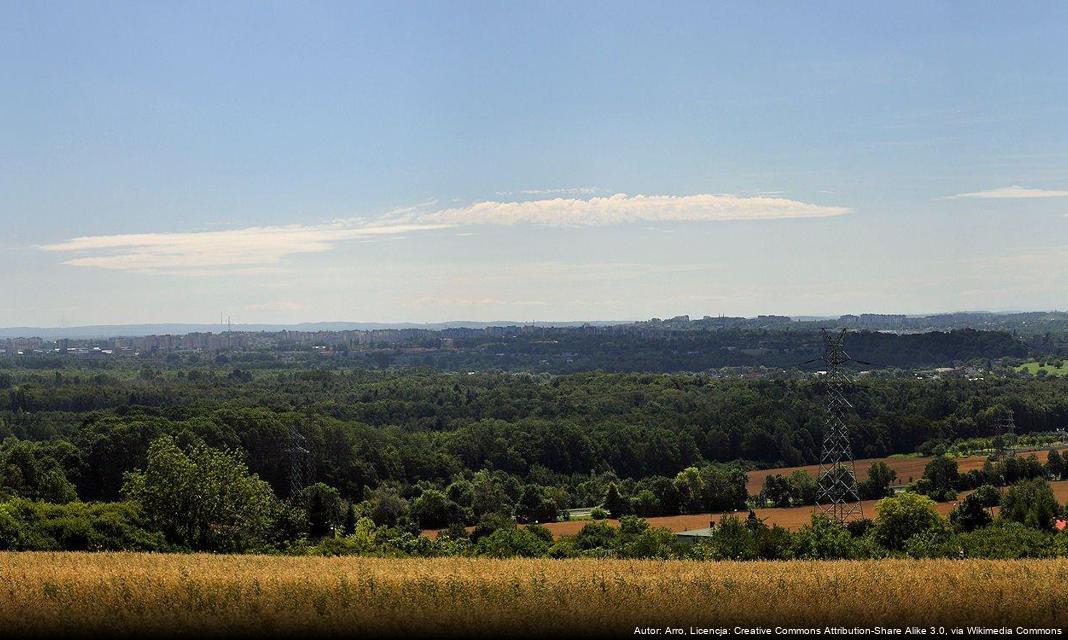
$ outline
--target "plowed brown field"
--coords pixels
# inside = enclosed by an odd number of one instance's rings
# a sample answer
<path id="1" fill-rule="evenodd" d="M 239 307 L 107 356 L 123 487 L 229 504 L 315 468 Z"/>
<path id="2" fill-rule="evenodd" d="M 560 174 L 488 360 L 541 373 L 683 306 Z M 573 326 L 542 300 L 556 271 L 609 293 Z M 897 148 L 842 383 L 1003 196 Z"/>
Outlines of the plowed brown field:
<path id="1" fill-rule="evenodd" d="M 924 469 L 932 457 L 888 457 L 883 458 L 857 459 L 855 463 L 858 479 L 866 478 L 869 467 L 876 462 L 884 462 L 898 474 L 896 484 L 906 484 L 922 477 Z M 747 491 L 751 494 L 759 493 L 762 488 L 765 477 L 774 474 L 787 475 L 797 470 L 802 470 L 812 475 L 818 475 L 818 465 L 801 466 L 752 471 L 747 474 Z M 956 458 L 961 473 L 982 468 L 987 458 L 983 455 Z M 1048 457 L 1048 450 L 1037 450 L 1026 452 L 1018 452 L 1020 456 L 1034 455 L 1044 464 Z"/>
<path id="2" fill-rule="evenodd" d="M 769 525 L 778 525 L 791 530 L 796 530 L 810 523 L 813 510 L 813 506 L 757 509 L 755 513 Z M 719 520 L 725 513 L 713 513 L 659 517 L 652 517 L 647 519 L 652 526 L 668 528 L 674 532 L 708 527 L 710 522 Z M 556 537 L 576 534 L 589 520 L 552 523 L 545 525 Z M 1068 480 L 1050 483 L 1059 502 L 1068 501 Z M 863 512 L 866 517 L 875 517 L 875 500 L 861 502 Z M 936 509 L 944 516 L 954 508 L 955 502 L 937 503 Z M 618 520 L 606 520 L 614 526 L 618 526 Z M 745 516 L 747 512 L 742 511 L 738 516 Z M 961 498 L 971 492 L 963 492 Z"/>
<path id="3" fill-rule="evenodd" d="M 897 473 L 898 480 L 896 484 L 905 484 L 921 477 L 930 457 L 889 457 L 884 458 L 858 459 L 856 465 L 858 478 L 862 479 L 866 477 L 868 467 L 875 462 L 883 461 Z M 810 522 L 812 511 L 812 506 L 787 508 L 769 508 L 756 510 L 758 517 L 765 518 L 769 525 L 777 524 L 793 531 Z M 704 513 L 648 518 L 650 524 L 678 531 L 708 527 L 711 521 L 718 521 L 723 514 Z M 787 475 L 799 469 L 815 476 L 818 472 L 818 465 L 803 466 L 752 471 L 747 474 L 747 491 L 752 495 L 760 492 L 765 477 L 772 474 Z M 576 534 L 589 520 L 550 523 L 546 525 L 556 537 Z M 982 469 L 987 456 L 971 456 L 957 459 L 959 471 L 963 473 L 975 469 Z M 1051 483 L 1060 502 L 1068 501 L 1068 480 Z M 1048 457 L 1047 449 L 1017 453 L 1022 456 L 1034 455 L 1044 464 Z M 861 506 L 866 517 L 874 517 L 874 501 L 863 501 Z M 937 509 L 943 515 L 948 514 L 954 506 L 953 502 L 939 503 Z M 422 533 L 432 538 L 437 536 L 436 531 L 427 530 Z M 610 524 L 617 525 L 617 520 L 607 520 Z"/>

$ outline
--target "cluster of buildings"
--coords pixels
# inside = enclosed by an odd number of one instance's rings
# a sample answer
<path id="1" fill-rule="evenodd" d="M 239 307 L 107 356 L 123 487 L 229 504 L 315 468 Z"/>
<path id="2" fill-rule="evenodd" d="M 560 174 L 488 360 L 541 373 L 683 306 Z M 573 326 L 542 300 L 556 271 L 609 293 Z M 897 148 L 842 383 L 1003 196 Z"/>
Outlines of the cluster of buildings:
<path id="1" fill-rule="evenodd" d="M 437 330 L 416 328 L 318 331 L 230 331 L 114 337 L 45 339 L 37 337 L 0 338 L 0 353 L 9 357 L 56 355 L 90 357 L 100 357 L 149 353 L 213 353 L 226 351 L 336 349 L 382 346 L 412 345 L 439 348 L 449 348 L 455 340 L 485 337 L 507 338 L 545 329 L 539 327 L 521 326 L 491 326 L 479 328 L 458 327 Z"/>

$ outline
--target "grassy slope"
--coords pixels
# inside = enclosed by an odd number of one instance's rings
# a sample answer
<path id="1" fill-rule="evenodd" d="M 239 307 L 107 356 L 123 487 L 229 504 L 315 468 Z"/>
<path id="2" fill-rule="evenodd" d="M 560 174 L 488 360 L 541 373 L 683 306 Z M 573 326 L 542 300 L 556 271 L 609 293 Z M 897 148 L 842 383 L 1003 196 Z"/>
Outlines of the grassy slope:
<path id="1" fill-rule="evenodd" d="M 1037 374 L 1041 370 L 1045 371 L 1047 375 L 1058 376 L 1064 376 L 1068 375 L 1068 360 L 1064 360 L 1059 368 L 1049 365 L 1043 365 L 1035 361 L 1025 363 L 1017 367 L 1017 371 L 1025 371 L 1033 375 Z"/>

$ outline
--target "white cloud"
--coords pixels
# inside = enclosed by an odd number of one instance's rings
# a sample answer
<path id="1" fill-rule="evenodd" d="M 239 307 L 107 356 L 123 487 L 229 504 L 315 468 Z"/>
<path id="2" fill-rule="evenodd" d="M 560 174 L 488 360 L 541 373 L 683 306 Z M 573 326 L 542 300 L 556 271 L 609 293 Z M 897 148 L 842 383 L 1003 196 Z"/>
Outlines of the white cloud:
<path id="1" fill-rule="evenodd" d="M 946 199 L 974 198 L 991 199 L 1023 199 L 1046 198 L 1068 197 L 1068 190 L 1052 190 L 1031 188 L 1027 188 L 1016 185 L 982 191 L 965 193 L 950 196 Z"/>
<path id="2" fill-rule="evenodd" d="M 344 221 L 315 226 L 293 225 L 202 232 L 129 234 L 86 236 L 40 247 L 44 251 L 83 254 L 64 261 L 67 265 L 149 273 L 161 272 L 199 274 L 210 268 L 259 266 L 277 264 L 293 254 L 319 253 L 331 250 L 337 242 L 361 238 L 391 236 L 412 232 L 442 228 L 449 225 L 417 224 L 356 224 Z"/>
<path id="3" fill-rule="evenodd" d="M 502 191 L 496 192 L 496 196 L 502 196 L 521 195 L 525 196 L 568 195 L 584 195 L 591 196 L 600 193 L 606 192 L 606 190 L 596 187 L 567 187 L 563 188 L 527 189 L 516 191 Z"/>
<path id="4" fill-rule="evenodd" d="M 543 199 L 518 202 L 481 202 L 466 206 L 427 211 L 426 204 L 391 211 L 373 220 L 343 220 L 317 225 L 270 226 L 182 233 L 152 233 L 85 236 L 38 247 L 45 251 L 72 254 L 63 264 L 140 273 L 195 275 L 245 272 L 275 268 L 293 255 L 328 252 L 342 241 L 372 242 L 378 239 L 402 240 L 414 232 L 474 225 L 494 225 L 599 226 L 640 222 L 694 222 L 825 217 L 850 213 L 848 208 L 817 205 L 777 197 L 700 194 L 688 196 L 656 196 L 616 194 L 608 197 Z"/>
<path id="5" fill-rule="evenodd" d="M 422 223 L 457 225 L 511 225 L 523 223 L 556 226 L 595 226 L 639 222 L 692 222 L 827 217 L 849 213 L 849 208 L 817 205 L 783 198 L 760 196 L 752 197 L 718 194 L 702 194 L 687 196 L 672 196 L 615 194 L 611 196 L 585 199 L 558 198 L 517 202 L 481 202 L 463 207 L 446 209 L 421 215 L 417 218 Z"/>

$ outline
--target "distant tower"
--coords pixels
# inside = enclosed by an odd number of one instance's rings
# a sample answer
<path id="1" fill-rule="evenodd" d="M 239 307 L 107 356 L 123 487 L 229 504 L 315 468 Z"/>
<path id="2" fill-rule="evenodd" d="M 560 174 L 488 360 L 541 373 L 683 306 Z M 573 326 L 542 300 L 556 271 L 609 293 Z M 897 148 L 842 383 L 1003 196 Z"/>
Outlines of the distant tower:
<path id="1" fill-rule="evenodd" d="M 995 422 L 995 449 L 994 458 L 999 459 L 1014 457 L 1014 451 L 1013 446 L 1015 439 L 1015 431 L 1014 416 L 1011 410 L 1007 412 L 999 414 Z"/>
<path id="2" fill-rule="evenodd" d="M 826 422 L 819 470 L 816 506 L 831 519 L 843 524 L 851 520 L 864 518 L 857 486 L 855 466 L 849 438 L 847 419 L 853 411 L 853 407 L 846 397 L 846 391 L 853 382 L 843 367 L 850 359 L 844 351 L 845 329 L 836 335 L 822 330 L 825 349 L 823 360 L 827 367 L 825 378 L 827 389 Z"/>
<path id="3" fill-rule="evenodd" d="M 305 445 L 307 440 L 295 424 L 290 427 L 288 452 L 290 459 L 290 497 L 296 496 L 308 483 L 308 462 L 309 452 Z"/>

